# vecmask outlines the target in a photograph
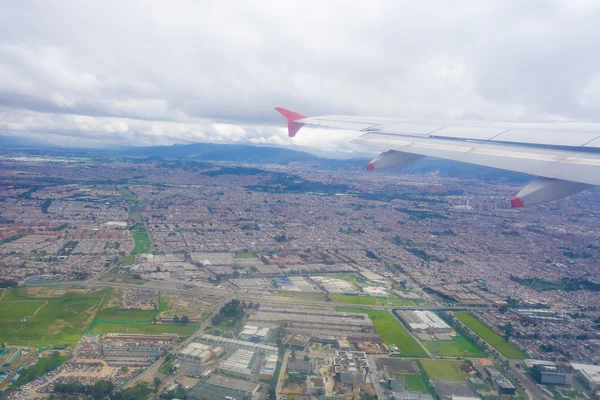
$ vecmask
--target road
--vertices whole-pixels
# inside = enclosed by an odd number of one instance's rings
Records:
[[[367,357],[369,368],[369,374],[372,385],[376,392],[378,399],[386,399],[384,391],[379,383],[380,379],[376,364],[375,359],[373,355],[367,355]]]
[[[280,398],[280,394],[283,383],[283,379],[285,375],[285,371],[287,370],[287,363],[291,352],[290,350],[286,350],[283,356],[282,363],[276,387],[276,398],[278,399]]]

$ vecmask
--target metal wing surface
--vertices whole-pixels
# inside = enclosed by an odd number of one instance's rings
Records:
[[[288,119],[289,136],[294,136],[302,126],[307,125],[337,129],[343,129],[364,132],[352,142],[383,152],[366,166],[371,170],[397,166],[424,156],[428,156],[530,174],[538,177],[513,198],[512,205],[516,207],[544,202],[567,196],[600,184],[600,132],[544,129],[531,129],[517,125],[501,126],[494,124],[459,125],[381,118],[335,115],[308,117],[280,108],[276,109]]]

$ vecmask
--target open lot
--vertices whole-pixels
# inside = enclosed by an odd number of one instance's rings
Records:
[[[132,251],[133,255],[137,254],[148,253],[151,247],[151,243],[147,233],[145,230],[134,230],[133,233],[135,244],[134,248]]]
[[[349,308],[337,307],[336,310],[341,312],[356,313],[366,313],[372,321],[377,332],[380,336],[383,342],[396,345],[400,350],[402,356],[409,357],[427,357],[426,353],[409,333],[394,317],[390,312],[382,310],[360,310]]]
[[[430,379],[439,380],[456,380],[463,381],[468,375],[461,371],[460,367],[463,361],[453,361],[431,360],[420,360],[421,365],[424,370]]]
[[[44,301],[38,301],[35,300],[31,301],[11,301],[13,302],[0,301],[0,321],[10,321],[19,320],[23,318],[27,318],[31,317],[35,314],[37,310],[44,306],[47,303]]]
[[[427,384],[421,374],[416,375],[408,374],[395,374],[396,379],[402,378],[405,382],[405,386],[406,390],[410,392],[421,393],[428,393],[428,388]]]
[[[480,321],[470,314],[466,312],[455,312],[454,316],[477,335],[493,347],[505,357],[511,359],[525,359],[526,355],[520,350],[508,343],[500,336]]]
[[[415,306],[420,305],[410,300],[406,300],[400,299],[393,295],[389,297],[385,298],[381,297],[365,296],[348,295],[340,294],[330,294],[329,296],[333,302],[344,304],[371,305],[394,306]],[[424,302],[420,302],[422,304]]]
[[[39,309],[35,317],[28,318],[25,322],[0,323],[0,342],[5,342],[14,345],[25,345],[39,347],[51,345],[64,344],[74,345],[87,329],[107,292],[106,290],[90,293],[79,291],[71,290],[60,298],[50,297],[46,298],[47,305]],[[23,296],[31,296],[27,298],[52,295],[52,291],[35,290],[27,288],[12,290],[7,293],[9,298],[23,298]]]
[[[118,308],[109,308],[98,311],[95,317],[95,321],[111,321],[134,322],[145,322],[150,323],[154,317],[158,315],[158,312],[153,310],[126,310]]]
[[[485,357],[485,353],[480,350],[471,342],[467,338],[460,336],[462,337],[454,337],[452,341],[420,341],[430,352],[433,356],[454,357]]]

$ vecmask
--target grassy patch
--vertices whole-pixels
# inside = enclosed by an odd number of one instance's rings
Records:
[[[127,188],[123,187],[119,187],[118,190],[124,199],[128,204],[135,203],[137,202],[137,198],[133,192],[132,192]]]
[[[430,379],[439,380],[464,380],[467,376],[460,368],[462,361],[452,361],[430,360],[420,360],[421,365],[424,370]]]
[[[135,244],[134,248],[132,251],[132,255],[146,253],[150,252],[151,245],[150,240],[146,231],[135,230],[133,233]]]
[[[36,364],[25,369],[16,381],[10,388],[14,389],[34,380],[43,375],[57,368],[69,359],[69,356],[60,356],[58,357],[46,357],[39,359]]]
[[[152,324],[116,324],[99,322],[101,323],[94,323],[92,329],[92,333],[106,334],[107,333],[122,333],[145,334],[152,334],[169,333],[178,334],[184,336],[188,336],[194,333],[198,329],[199,325]]]
[[[465,337],[459,336],[461,337],[454,337],[452,341],[422,341],[422,344],[431,352],[433,356],[454,357],[486,357],[485,353],[480,350]]]
[[[455,312],[454,316],[477,335],[493,347],[505,357],[511,359],[525,359],[526,355],[522,351],[508,343],[500,336],[480,321],[470,314],[466,312]]]
[[[285,291],[281,291],[280,294],[281,297],[285,297],[294,298],[301,300],[312,301],[321,301],[325,302],[326,301],[326,297],[324,294],[312,293],[295,292]]]
[[[367,296],[357,296],[337,294],[330,294],[329,296],[331,300],[338,303],[347,304],[370,305],[378,305],[379,303],[377,299],[373,297]]]
[[[15,302],[0,302],[0,321],[5,321],[18,320],[23,318],[30,317],[46,302],[42,301],[37,301]]]
[[[120,265],[132,265],[134,262],[134,255],[128,255],[121,260]]]
[[[397,374],[394,376],[398,379],[402,378],[405,382],[405,387],[408,392],[424,393],[428,393],[428,389],[427,384],[424,379],[421,375],[403,374]]]
[[[133,211],[135,212],[131,212],[131,217],[134,223],[143,222],[142,213],[138,211]]]
[[[402,356],[411,357],[427,357],[426,353],[408,332],[394,317],[390,312],[383,310],[358,310],[350,308],[341,308],[339,307],[335,310],[343,312],[366,313],[372,321],[377,332],[385,343],[396,345],[400,350]]]
[[[237,252],[236,254],[236,258],[258,258],[258,256],[253,252]]]
[[[158,304],[159,312],[164,312],[170,309],[168,300],[167,295],[166,297],[164,293],[159,292],[159,302]]]
[[[152,322],[152,320],[157,314],[157,312],[153,310],[127,310],[116,308],[108,308],[100,311],[96,314],[95,321],[112,321],[135,322]]]
[[[14,345],[26,345],[36,347],[42,347],[50,345],[65,344],[74,345],[88,328],[106,292],[102,291],[91,293],[71,292],[58,299],[49,299],[48,304],[40,309],[36,316],[29,319],[25,322],[0,323],[0,342],[5,342]]]

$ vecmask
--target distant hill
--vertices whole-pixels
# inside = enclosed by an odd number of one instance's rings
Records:
[[[94,157],[115,156],[147,158],[147,161],[165,159],[229,162],[256,164],[283,164],[296,163],[307,164],[326,169],[332,169],[357,170],[364,169],[369,160],[360,158],[350,159],[339,159],[325,158],[301,151],[278,147],[270,147],[236,144],[199,143],[181,145],[138,147],[132,147],[116,149],[89,149],[26,147],[28,145],[17,139],[0,136],[0,154],[16,154],[70,156],[85,155]],[[438,172],[443,176],[470,178],[476,178],[488,181],[506,180],[512,182],[525,182],[531,179],[530,175],[433,158],[424,158],[411,163],[388,171],[420,174]]]
[[[123,149],[118,151],[120,154],[132,156],[140,156],[181,159],[181,158],[210,161],[222,161],[252,163],[287,164],[291,162],[308,162],[320,160],[321,158],[309,153],[284,148],[274,147],[264,147],[247,145],[229,144],[201,143],[193,143],[195,144],[164,146],[140,147]]]

